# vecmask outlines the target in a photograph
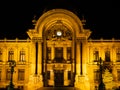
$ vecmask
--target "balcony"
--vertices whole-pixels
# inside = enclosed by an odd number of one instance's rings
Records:
[[[26,65],[28,63],[25,61],[19,61],[15,64],[20,65]]]
[[[65,63],[70,64],[71,62],[70,58],[69,60],[61,59],[55,59],[53,60],[47,60],[48,65],[49,64],[54,63]]]

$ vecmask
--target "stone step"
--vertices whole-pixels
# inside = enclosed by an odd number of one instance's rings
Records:
[[[73,87],[42,87],[38,89],[36,90],[80,90],[80,89]]]

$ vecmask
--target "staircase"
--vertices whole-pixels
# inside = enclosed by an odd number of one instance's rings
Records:
[[[80,90],[80,89],[73,87],[42,87],[38,89],[36,90]]]

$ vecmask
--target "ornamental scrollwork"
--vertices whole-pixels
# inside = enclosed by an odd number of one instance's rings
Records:
[[[72,40],[72,33],[63,23],[59,21],[60,22],[56,22],[50,29],[49,27],[49,31],[48,29],[45,34],[46,34],[45,37],[46,35],[46,40],[52,40],[57,39],[55,40],[59,39],[63,39]]]

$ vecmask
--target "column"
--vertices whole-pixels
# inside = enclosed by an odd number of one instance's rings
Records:
[[[67,47],[65,45],[63,48],[63,57],[66,61],[67,59]]]
[[[54,86],[54,74],[53,70],[50,70],[50,78],[49,85]]]
[[[38,44],[38,74],[41,74],[42,72],[42,43],[40,41]]]
[[[35,65],[35,74],[38,74],[38,55],[39,57],[38,53],[38,49],[39,51],[38,46],[38,42],[36,42],[36,57],[35,62],[36,60]]]
[[[54,55],[55,57],[54,53],[55,55],[54,51],[55,53],[54,46],[55,45],[52,45],[51,50],[51,60],[54,60]]]
[[[80,42],[77,42],[76,45],[76,75],[80,75],[80,61],[81,57],[80,54],[81,56],[80,49]]]
[[[33,43],[33,45],[30,51],[31,51],[30,55],[31,59],[30,62],[32,62],[30,71],[31,71],[32,74],[35,74],[36,61],[36,51],[35,42],[31,42]]]
[[[68,70],[65,70],[64,73],[64,85],[67,86],[69,85],[68,76]]]

